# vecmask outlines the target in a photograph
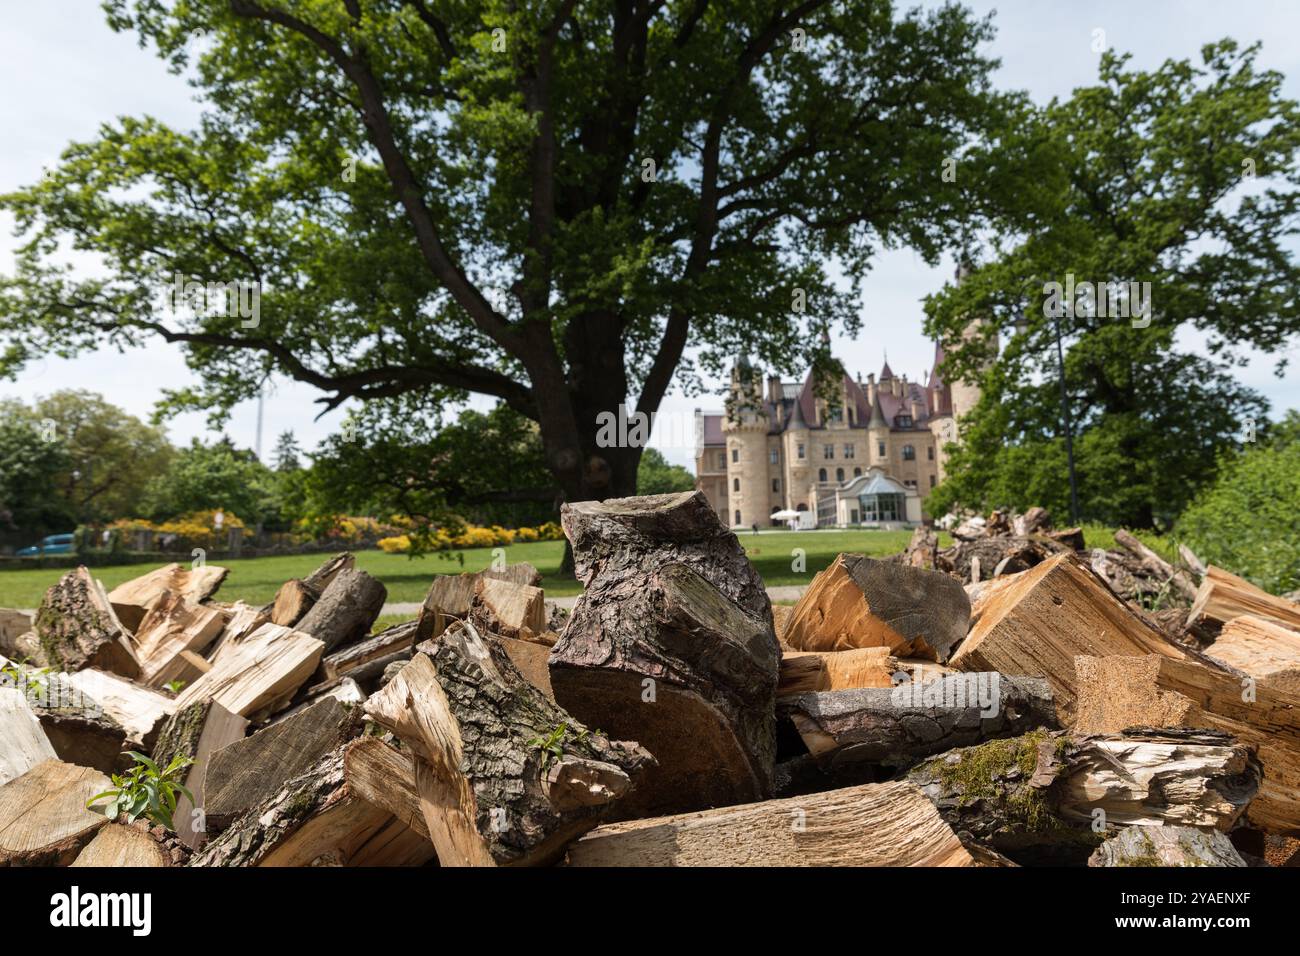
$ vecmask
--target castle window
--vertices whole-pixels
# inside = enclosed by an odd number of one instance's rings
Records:
[[[927,456],[928,460],[933,461],[935,456],[934,453],[934,447],[930,445],[927,449]]]
[[[806,503],[801,502],[796,505],[796,511],[807,511],[808,507]]]
[[[769,450],[769,460],[770,464],[775,465],[779,463],[779,453],[777,448],[773,448]]]
[[[738,525],[741,524],[741,512],[737,509],[734,513],[734,524]]]
[[[898,415],[895,419],[896,427],[901,428],[912,428],[913,422],[911,415]]]
[[[824,483],[828,481],[828,474],[826,468],[820,468],[819,471],[819,482]]]
[[[936,484],[936,476],[932,474],[929,477],[929,484],[930,488],[934,488]]]
[[[843,468],[836,468],[836,480],[839,482],[843,482],[845,479],[845,473]]]
[[[916,479],[906,479],[904,482],[905,485],[910,488],[916,488],[917,484]]]
[[[824,459],[829,460],[833,460],[834,456],[834,444],[829,444],[823,446]]]
[[[860,476],[862,472],[860,467],[854,467],[854,476],[856,477]]]
[[[772,491],[775,493],[779,493],[779,479],[773,478],[772,481]]]
[[[726,467],[726,457],[725,453],[719,453],[718,458],[718,463],[719,469],[725,471]]]
[[[883,458],[887,457],[886,446],[884,442],[878,442],[878,457]]]
[[[843,447],[843,457],[846,459],[853,459],[855,456],[855,445],[851,444],[845,444]]]
[[[915,451],[914,446],[907,444],[902,447],[902,457],[904,461],[911,461],[915,460]]]
[[[843,420],[843,411],[842,407],[837,405],[829,408],[829,420],[833,423],[837,423]]]
[[[736,446],[731,449],[731,458],[732,462],[739,462],[739,450]]]
[[[740,491],[740,483],[738,478],[733,478],[733,491],[738,492]]]
[[[797,459],[805,459],[805,445],[800,442],[797,446]]]

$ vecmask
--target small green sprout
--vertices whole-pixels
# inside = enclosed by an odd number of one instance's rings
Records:
[[[534,747],[541,751],[541,766],[544,770],[551,759],[560,759],[563,755],[563,742],[567,732],[567,725],[562,721],[558,726],[551,731],[545,738],[539,737],[534,737],[527,742],[528,746]]]
[[[116,819],[122,812],[128,815],[128,822],[134,822],[142,816],[171,830],[175,830],[172,817],[177,803],[177,793],[182,794],[193,803],[193,794],[176,778],[179,773],[194,762],[191,758],[178,755],[173,758],[164,770],[160,770],[155,762],[141,753],[130,750],[129,754],[135,761],[135,766],[123,774],[114,774],[110,777],[115,786],[91,798],[86,804],[88,808],[99,801],[109,797],[105,812],[110,819]]]

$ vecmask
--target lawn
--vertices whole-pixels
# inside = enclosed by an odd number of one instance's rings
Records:
[[[757,535],[743,531],[738,537],[748,556],[768,586],[807,584],[816,573],[828,566],[839,552],[857,552],[878,556],[903,551],[910,538],[910,531],[839,530],[799,531],[766,530]],[[389,602],[417,602],[423,599],[433,575],[485,569],[493,560],[492,548],[435,554],[417,559],[370,550],[357,553],[357,565],[385,583]],[[269,602],[285,579],[306,577],[326,555],[293,555],[222,561],[232,570],[218,596],[225,601],[244,600],[254,605]],[[543,572],[543,586],[549,596],[580,594],[580,585],[572,578],[559,575],[564,542],[517,543],[504,549],[507,562],[527,561]],[[35,608],[46,590],[65,572],[59,569],[0,570],[0,607]],[[108,589],[149,571],[154,566],[139,564],[97,568],[94,573]],[[1113,531],[1090,525],[1085,531],[1089,547],[1113,547]],[[1141,535],[1146,542],[1165,552],[1169,544],[1153,535]],[[951,541],[943,534],[940,544],[947,546]]]
[[[805,584],[843,551],[857,551],[878,556],[903,550],[911,533],[859,530],[794,532],[775,530],[757,534],[743,533],[738,536],[752,562],[769,585]],[[357,552],[357,566],[385,582],[389,602],[415,602],[423,599],[433,575],[485,569],[493,560],[492,548],[436,554],[417,559],[375,551]],[[292,555],[221,561],[232,570],[217,596],[226,601],[243,600],[255,605],[269,602],[285,579],[306,577],[326,555]],[[529,561],[543,573],[543,586],[549,597],[581,593],[577,580],[559,575],[564,542],[517,543],[504,549],[507,562]],[[36,608],[46,589],[64,573],[64,569],[25,569],[0,571],[0,607]],[[109,590],[152,569],[152,565],[138,564],[95,568],[94,573]]]

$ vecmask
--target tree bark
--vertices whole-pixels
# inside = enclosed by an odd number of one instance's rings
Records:
[[[1183,826],[1133,826],[1125,829],[1106,840],[1089,858],[1088,867],[1243,867],[1247,866],[1227,835],[1217,830],[1206,830]]]
[[[363,571],[352,568],[339,571],[322,593],[320,598],[296,625],[295,630],[312,636],[323,642],[326,653],[364,638],[381,612],[387,596],[387,589],[383,584]]]
[[[36,630],[49,664],[61,670],[72,671],[93,667],[114,672],[128,678],[135,678],[141,671],[129,634],[118,619],[103,587],[85,567],[79,567],[66,574],[48,590],[36,616]]]

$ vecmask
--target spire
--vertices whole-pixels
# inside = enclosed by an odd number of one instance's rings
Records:
[[[872,410],[870,419],[867,425],[869,429],[888,428],[878,396],[872,404]]]
[[[887,360],[887,350],[884,357],[884,364],[880,374],[879,379],[882,383],[886,381],[891,380],[894,376]]]

